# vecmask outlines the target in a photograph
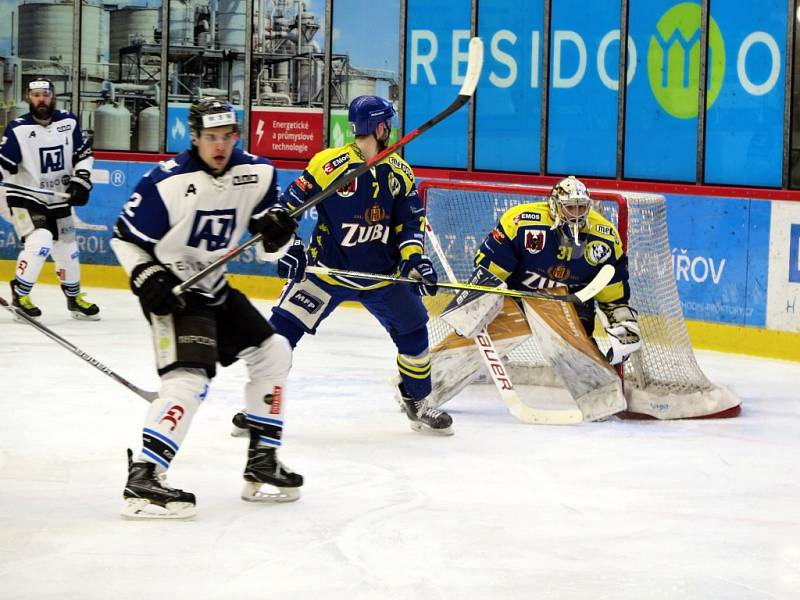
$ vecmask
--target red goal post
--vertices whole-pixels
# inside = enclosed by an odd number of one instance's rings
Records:
[[[740,412],[740,400],[726,388],[710,382],[697,364],[687,331],[676,286],[667,229],[666,200],[663,195],[611,190],[591,190],[595,208],[616,224],[629,260],[629,276],[631,288],[631,305],[639,311],[643,346],[624,366],[624,381],[629,413],[664,419],[735,416]],[[441,277],[446,272],[442,265],[446,260],[459,281],[467,281],[472,271],[475,251],[506,210],[518,204],[545,201],[551,187],[536,185],[426,180],[419,184],[418,191],[427,209],[428,223],[441,241],[443,256],[429,248],[429,253]],[[504,357],[514,383],[562,387],[550,371],[534,341],[530,340]],[[449,298],[445,296],[428,304],[430,315],[429,331],[431,348],[452,330],[437,317]]]

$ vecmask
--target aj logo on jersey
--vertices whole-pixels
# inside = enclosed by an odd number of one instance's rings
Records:
[[[236,224],[236,209],[220,209],[218,210],[200,210],[196,211],[191,233],[187,244],[192,247],[200,248],[204,241],[206,251],[214,251],[228,247]]]
[[[39,149],[41,168],[41,173],[55,172],[65,169],[63,146],[55,146],[53,147],[43,147]]]

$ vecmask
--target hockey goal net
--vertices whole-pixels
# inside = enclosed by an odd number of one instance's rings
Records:
[[[662,419],[735,416],[739,414],[740,400],[728,390],[709,381],[697,363],[686,328],[675,281],[668,238],[665,197],[657,194],[591,190],[595,208],[616,224],[629,260],[630,304],[638,310],[642,337],[642,349],[625,362],[623,377],[629,415],[645,415]],[[466,281],[472,273],[475,253],[485,237],[495,226],[503,213],[514,205],[547,200],[549,186],[498,184],[426,180],[419,185],[419,192],[427,208],[428,223],[439,240],[443,256],[439,256],[429,244],[427,249],[441,278],[447,271],[441,261],[446,260],[458,281]],[[546,363],[534,339],[530,339],[503,357],[514,383],[553,387],[563,387]],[[431,317],[429,324],[430,346],[434,346],[452,332],[451,328],[437,317],[451,297],[439,293],[428,306]],[[606,342],[600,337],[598,342],[604,352]]]

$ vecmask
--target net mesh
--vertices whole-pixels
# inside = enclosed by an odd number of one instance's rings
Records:
[[[628,255],[632,306],[638,310],[642,337],[642,350],[625,363],[625,388],[637,388],[653,395],[687,396],[715,389],[698,366],[688,335],[675,282],[667,231],[665,198],[659,195],[642,193],[592,191],[595,207],[617,225]],[[483,239],[495,226],[504,212],[515,205],[546,200],[549,188],[538,186],[498,185],[452,182],[425,182],[419,189],[427,206],[428,223],[439,242],[447,264],[443,263],[429,237],[427,251],[442,278],[466,281],[472,273],[474,256]],[[514,382],[556,386],[561,385],[547,366],[535,342],[532,338],[505,357]],[[430,342],[432,348],[453,330],[437,317],[453,296],[441,293],[428,301]],[[598,342],[604,351],[606,346],[602,337]]]

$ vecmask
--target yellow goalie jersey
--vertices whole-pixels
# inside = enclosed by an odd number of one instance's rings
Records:
[[[535,290],[565,285],[571,293],[587,284],[605,264],[612,264],[616,270],[614,278],[595,298],[599,303],[627,303],[630,295],[627,261],[617,229],[614,225],[595,210],[590,210],[576,242],[562,227],[554,228],[547,201],[515,206],[504,213],[499,222],[482,243],[475,258],[475,264],[484,267],[506,283],[510,289]]]

